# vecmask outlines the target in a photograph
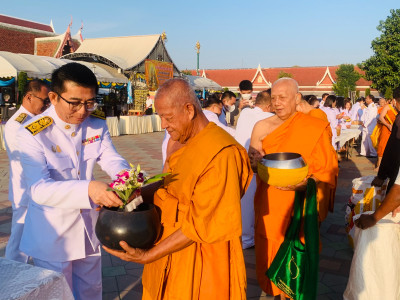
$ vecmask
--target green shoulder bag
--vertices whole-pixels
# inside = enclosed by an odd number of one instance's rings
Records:
[[[294,215],[290,225],[285,235],[284,241],[280,247],[266,274],[275,285],[291,298],[297,300],[311,300],[316,299],[317,293],[319,262],[319,232],[318,217],[316,195],[316,182],[312,179],[308,179],[306,193],[302,192],[295,192]],[[299,238],[302,214],[305,201],[304,223],[305,244],[303,245]]]

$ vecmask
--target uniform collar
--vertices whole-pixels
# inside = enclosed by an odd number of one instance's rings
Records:
[[[72,134],[71,133],[76,131],[79,128],[80,124],[72,124],[65,122],[59,118],[57,114],[54,106],[52,104],[52,106],[48,108],[48,115],[53,118],[53,121],[55,125],[56,126],[64,132],[68,134]]]
[[[18,110],[18,115],[22,113],[26,113],[29,117],[34,117],[35,115],[31,113],[30,113],[22,104]],[[17,113],[16,114],[17,116]]]

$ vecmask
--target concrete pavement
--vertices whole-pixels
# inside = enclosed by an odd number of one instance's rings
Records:
[[[352,251],[348,243],[344,225],[344,218],[345,206],[351,194],[351,180],[358,177],[374,174],[373,169],[373,162],[364,157],[357,157],[355,151],[353,157],[340,163],[339,179],[335,202],[335,211],[323,223],[320,229],[323,247],[320,258],[320,279],[318,291],[318,299],[330,299],[334,300],[341,299],[347,282],[352,255]],[[103,299],[141,299],[142,288],[141,277],[143,267],[138,264],[122,261],[103,252],[102,257],[103,283]],[[134,164],[140,163],[141,167],[151,175],[161,173],[161,143],[164,135],[163,131],[139,135],[126,135],[112,138],[118,151],[130,162]],[[0,151],[0,256],[4,256],[4,250],[9,237],[11,221],[11,205],[7,198],[8,188],[8,159],[5,151]],[[255,274],[255,258],[254,249],[244,250],[248,285],[247,295],[249,299],[272,299],[264,294],[258,286]],[[98,167],[95,172],[95,178],[109,183],[109,178]]]

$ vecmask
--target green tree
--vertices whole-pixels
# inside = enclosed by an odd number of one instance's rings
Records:
[[[391,15],[387,17],[385,21],[381,21],[377,27],[377,30],[381,32],[380,36],[374,39],[371,43],[371,47],[375,53],[363,63],[363,70],[365,70],[365,78],[372,81],[371,87],[376,89],[385,94],[388,88],[394,89],[400,86],[400,9],[391,9],[390,12]]]
[[[354,66],[355,65],[349,64],[343,64],[339,66],[339,67],[336,71],[336,76],[337,78],[336,83],[333,84],[333,91],[339,96],[341,96],[348,97],[350,91],[355,91],[356,89],[356,82],[362,77],[359,73],[355,71]]]
[[[370,88],[366,88],[365,93],[365,97],[366,97],[371,94],[370,92]]]
[[[22,99],[25,91],[25,87],[27,83],[28,79],[27,78],[27,73],[25,72],[20,72],[17,77],[18,91],[18,99],[17,104],[21,104],[22,103]]]
[[[278,78],[282,78],[285,77],[291,78],[293,77],[291,73],[283,72],[285,71],[280,71],[279,75],[278,73]]]
[[[182,70],[181,73],[187,75],[192,75],[191,71],[189,70]]]
[[[387,87],[385,91],[384,98],[387,99],[392,99],[393,97],[393,91],[391,87]]]

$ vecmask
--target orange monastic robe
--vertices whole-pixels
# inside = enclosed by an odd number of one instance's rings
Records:
[[[143,277],[143,299],[153,300],[162,299],[186,300],[193,299],[202,299],[206,300],[217,299],[227,300],[246,299],[246,274],[240,238],[241,234],[241,212],[240,201],[251,179],[251,169],[246,150],[241,146],[227,133],[213,123],[209,124],[183,147],[172,154],[169,160],[170,174],[165,180],[164,186],[155,193],[154,202],[161,210],[161,222],[163,226],[161,241],[180,228],[187,237],[194,241],[192,245],[144,266]]]
[[[316,108],[318,109],[313,109],[307,114],[309,115],[316,118],[320,119],[326,122],[329,122],[327,116],[325,112],[320,109]]]
[[[386,147],[386,145],[390,136],[391,132],[386,126],[382,124],[377,124],[381,126],[381,132],[379,137],[379,141],[377,151],[377,156],[379,157],[383,157],[383,154]],[[397,114],[391,105],[391,108],[390,108],[385,116],[386,121],[390,124],[393,124]],[[383,107],[378,110],[378,114],[380,114],[383,108]],[[389,105],[391,104],[386,104]]]
[[[263,149],[266,154],[278,152],[295,152],[301,154],[309,167],[309,173],[322,182],[318,184],[317,199],[319,208],[320,220],[324,218],[321,214],[321,210],[324,210],[323,214],[327,214],[327,208],[333,209],[334,195],[338,171],[338,165],[336,153],[331,144],[329,123],[299,112],[291,117],[263,139]],[[256,265],[257,278],[261,287],[267,294],[278,295],[282,293],[269,279],[265,274],[284,239],[285,234],[292,218],[295,191],[282,191],[261,181],[258,176],[254,207],[255,213],[255,231]]]

